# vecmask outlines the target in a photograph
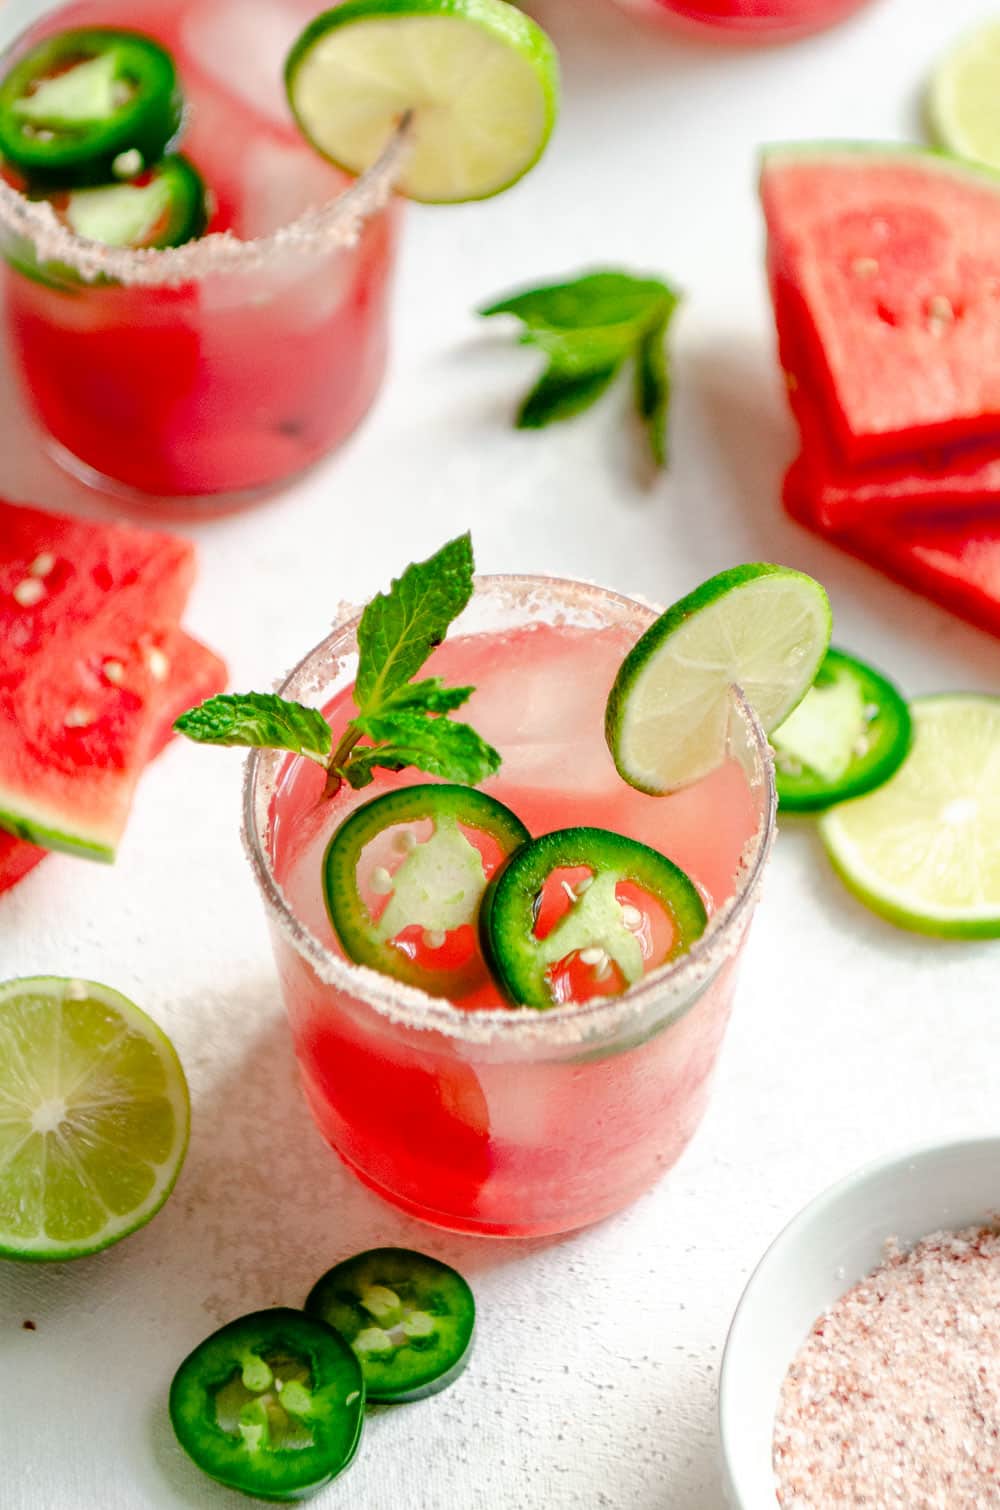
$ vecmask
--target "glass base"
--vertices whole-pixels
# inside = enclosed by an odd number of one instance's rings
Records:
[[[109,497],[126,512],[143,518],[160,513],[176,520],[192,520],[211,519],[265,503],[314,470],[324,458],[320,458],[278,480],[250,488],[210,494],[163,495],[148,493],[98,471],[46,432],[42,437],[42,447],[59,468],[86,487]]]
[[[513,1240],[556,1238],[595,1224],[605,1219],[643,1193],[649,1184],[615,1205],[614,1211],[605,1211],[598,1215],[575,1222],[496,1223],[480,1222],[472,1218],[462,1219],[422,1205],[387,1188],[354,1162],[333,1144],[328,1144],[349,1171],[363,1184],[384,1201],[406,1214],[438,1229],[462,1235]]]

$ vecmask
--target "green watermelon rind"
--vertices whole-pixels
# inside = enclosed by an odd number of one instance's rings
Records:
[[[19,812],[12,811],[4,803],[10,803],[13,795],[0,790],[0,829],[37,846],[105,863],[113,863],[116,849],[110,844],[79,830],[73,831],[71,821],[67,819],[65,829],[53,827],[49,823],[26,817],[22,806]]]
[[[861,156],[890,165],[894,163],[921,165],[952,178],[973,183],[1000,193],[1000,171],[937,148],[915,146],[911,144],[856,140],[817,140],[806,142],[777,142],[763,145],[758,153],[762,177],[770,166],[785,162],[808,164],[813,160],[819,165],[830,165],[839,157],[854,164]]]

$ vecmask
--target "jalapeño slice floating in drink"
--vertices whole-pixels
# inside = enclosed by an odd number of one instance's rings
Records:
[[[475,939],[479,906],[491,872],[531,836],[512,810],[476,789],[455,785],[425,784],[393,791],[358,808],[334,834],[324,857],[323,878],[327,911],[342,946],[351,959],[439,996],[460,997],[473,988],[487,973]]]
[[[147,36],[121,30],[94,28],[65,31],[36,45],[16,64],[0,83],[0,153],[31,182],[61,185],[104,183],[116,177],[116,166],[124,156],[123,176],[131,176],[138,153],[140,169],[155,163],[181,125],[182,103],[175,66],[168,52]]]

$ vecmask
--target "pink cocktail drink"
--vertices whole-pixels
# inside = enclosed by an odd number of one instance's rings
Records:
[[[214,508],[273,488],[319,459],[353,430],[375,397],[384,367],[396,214],[385,184],[359,188],[317,156],[297,132],[285,102],[281,62],[298,33],[318,8],[314,0],[80,0],[48,16],[16,44],[15,53],[49,33],[84,26],[118,27],[140,32],[162,44],[174,58],[188,107],[180,145],[211,191],[208,233],[226,232],[242,246],[200,241],[162,252],[115,251],[108,263],[115,276],[57,286],[6,265],[7,319],[13,351],[33,407],[63,462],[89,478],[141,495],[199,500]],[[10,194],[0,202],[0,247],[23,265],[25,236]]]
[[[868,0],[616,0],[621,6],[647,18],[674,23],[708,36],[712,34],[732,40],[759,41],[789,39],[823,29],[838,22],[860,8]]]
[[[687,790],[660,799],[639,794],[618,777],[604,742],[603,713],[608,691],[625,653],[654,618],[651,610],[614,594],[557,579],[483,578],[468,610],[426,668],[453,683],[476,685],[467,717],[503,754],[503,768],[481,788],[510,807],[535,836],[574,825],[600,826],[656,847],[696,881],[711,916],[707,931],[688,953],[619,996],[600,995],[543,1010],[505,1006],[491,981],[453,1004],[346,962],[326,915],[321,876],[325,845],[350,812],[373,795],[412,783],[415,773],[380,773],[374,786],[323,800],[323,772],[308,760],[256,751],[248,764],[245,822],[249,850],[271,921],[277,962],[307,1097],[320,1129],[349,1166],[381,1194],[418,1217],[456,1230],[514,1236],[564,1231],[598,1220],[632,1200],[678,1158],[701,1118],[730,1008],[739,953],[758,891],[773,826],[773,783],[767,742],[745,703],[734,693],[728,758],[718,770]],[[336,734],[350,715],[356,622],[341,627],[294,672],[282,694],[322,706]]]

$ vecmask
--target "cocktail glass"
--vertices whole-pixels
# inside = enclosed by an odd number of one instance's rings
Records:
[[[45,33],[77,26],[118,26],[152,35],[174,55],[189,108],[181,145],[209,185],[214,207],[207,237],[174,249],[136,251],[84,242],[57,221],[48,205],[32,202],[0,178],[0,251],[3,255],[8,339],[27,394],[57,460],[84,480],[139,502],[174,500],[197,512],[218,512],[273,490],[344,441],[376,396],[386,359],[388,302],[398,211],[390,195],[400,143],[394,142],[368,175],[354,183],[317,157],[298,134],[284,103],[281,59],[317,5],[310,0],[81,0],[51,13],[16,42],[0,69]]]
[[[650,19],[672,23],[701,34],[732,41],[763,42],[790,39],[823,29],[844,19],[865,4],[868,0],[616,0],[620,6]]]
[[[383,1197],[426,1221],[455,1230],[512,1237],[556,1233],[594,1222],[632,1201],[678,1158],[701,1119],[731,1005],[738,963],[773,837],[775,801],[771,755],[762,729],[738,689],[732,695],[727,761],[721,770],[671,798],[644,797],[620,781],[604,746],[600,713],[620,656],[656,616],[651,608],[595,586],[545,577],[479,577],[473,601],[427,669],[477,682],[469,719],[502,749],[505,767],[483,788],[509,804],[535,833],[588,821],[659,845],[700,883],[712,914],[707,932],[683,958],[649,975],[626,994],[543,1011],[439,1000],[344,960],[324,916],[319,864],[328,835],[373,788],[322,803],[323,772],[309,762],[272,751],[253,751],[246,765],[244,841],[271,927],[276,961],[307,1098],[319,1128],[348,1166]],[[289,675],[281,694],[329,710],[352,684],[357,662],[357,618],[346,620]],[[382,780],[374,790],[425,778],[410,772]]]

